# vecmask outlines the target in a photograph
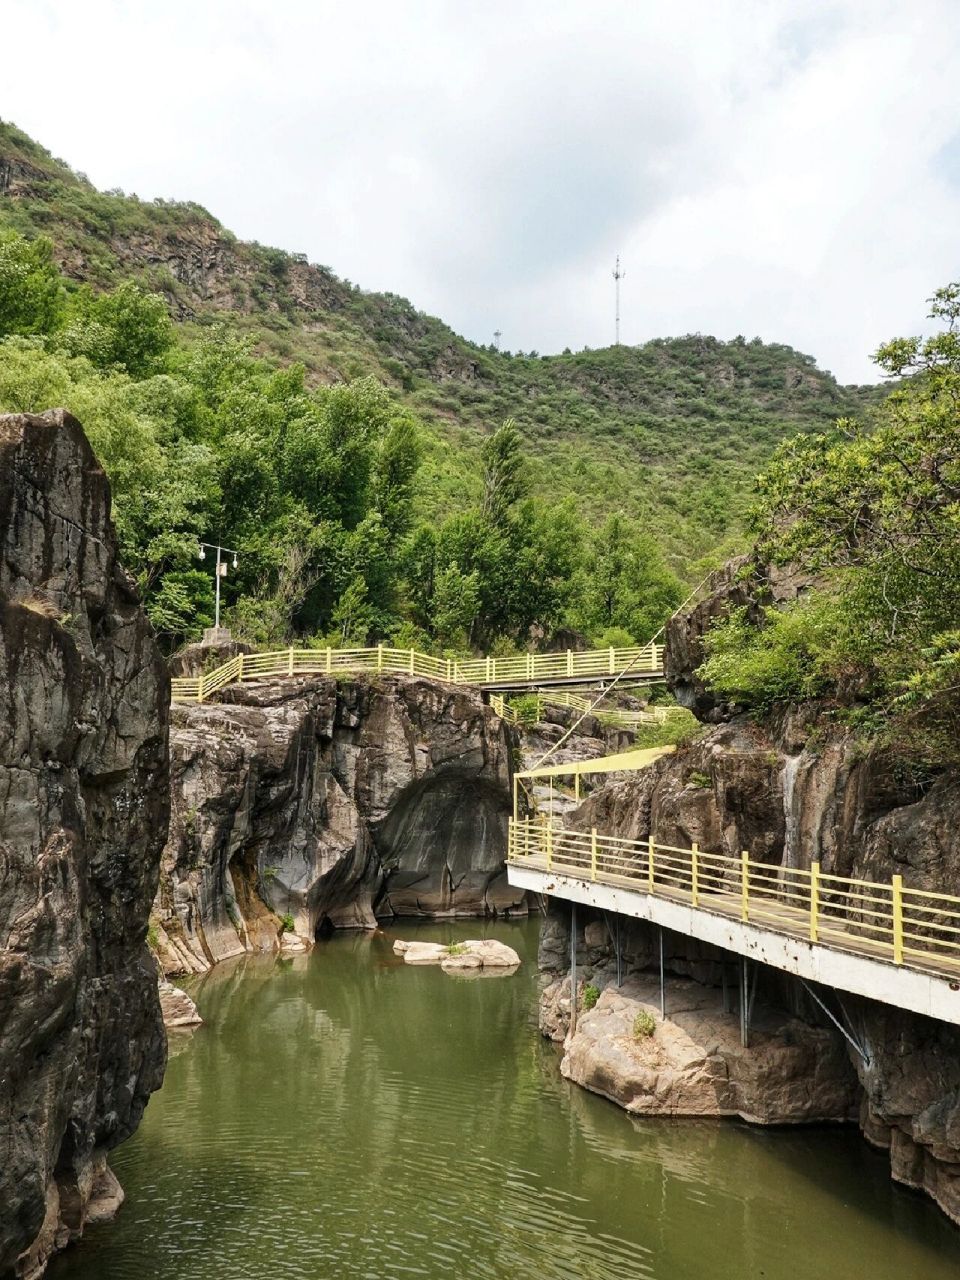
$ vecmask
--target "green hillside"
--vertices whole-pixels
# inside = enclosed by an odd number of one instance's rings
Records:
[[[130,279],[163,298],[173,320],[180,367],[223,321],[271,367],[303,366],[307,390],[373,375],[421,425],[422,457],[413,487],[417,516],[435,524],[481,503],[483,443],[506,418],[515,419],[527,462],[530,492],[552,505],[567,497],[575,516],[597,529],[613,514],[627,518],[630,537],[650,538],[665,558],[664,568],[685,582],[700,572],[704,556],[715,558],[740,544],[745,500],[754,476],[781,440],[795,433],[821,429],[840,416],[858,413],[879,396],[876,388],[842,387],[810,358],[786,346],[739,338],[729,343],[698,335],[656,340],[641,347],[617,347],[547,356],[504,352],[472,344],[398,296],[366,292],[297,254],[239,241],[201,206],[101,191],[11,125],[0,123],[0,233],[50,238],[67,299],[113,290]]]

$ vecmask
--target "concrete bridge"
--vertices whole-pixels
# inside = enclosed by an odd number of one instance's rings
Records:
[[[747,961],[757,961],[810,982],[960,1025],[960,897],[908,887],[897,874],[886,884],[826,874],[815,862],[808,870],[756,862],[745,850],[738,857],[692,848],[671,847],[649,840],[629,840],[592,831],[566,830],[545,816],[511,819],[509,834],[508,875],[511,885],[611,913],[640,919],[714,945],[740,957],[744,985]],[[533,771],[529,776],[572,771],[567,764],[562,769]],[[832,1019],[837,1020],[814,991],[810,991]],[[617,768],[615,756],[606,761],[609,772]],[[748,1030],[742,1014],[741,1028],[745,1041]],[[744,986],[741,1011],[748,1008]],[[619,768],[631,768],[626,756]]]

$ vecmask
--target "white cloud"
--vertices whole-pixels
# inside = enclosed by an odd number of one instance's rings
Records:
[[[624,340],[697,330],[791,342],[849,381],[871,377],[868,354],[884,337],[921,328],[928,293],[959,274],[956,81],[960,70],[960,7],[952,0],[871,0],[688,0],[687,4],[549,0],[308,2],[170,0],[163,6],[114,0],[6,0],[4,24],[8,42],[0,110],[102,185],[201,201],[241,235],[304,252],[366,287],[398,291],[481,342],[499,326],[509,346],[547,351],[612,339],[612,264],[618,250],[624,259]]]

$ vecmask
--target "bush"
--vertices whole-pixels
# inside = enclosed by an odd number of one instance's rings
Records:
[[[650,1037],[654,1034],[656,1027],[655,1017],[646,1010],[641,1010],[635,1017],[633,1025],[633,1035],[636,1040],[642,1040]]]
[[[295,921],[292,913],[288,912],[281,917],[280,924],[280,933],[295,933]]]
[[[596,1005],[600,995],[600,990],[596,985],[591,983],[584,986],[582,993],[582,1007],[584,1011],[588,1011]]]

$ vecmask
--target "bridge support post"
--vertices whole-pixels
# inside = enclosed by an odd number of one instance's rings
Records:
[[[660,1003],[661,1019],[665,1018],[665,974],[663,926],[658,926],[659,940],[659,965],[660,987]]]
[[[577,964],[576,959],[577,937],[577,925],[576,902],[571,902],[571,919],[570,970],[571,992],[570,1036],[575,1035],[577,1027]]]
[[[728,982],[727,963],[725,959],[721,964],[722,1005],[723,1014],[729,1014],[731,1010],[730,996]]]
[[[740,964],[740,1023],[741,1045],[745,1048],[749,1047],[749,996],[748,963],[746,957],[741,957]]]

